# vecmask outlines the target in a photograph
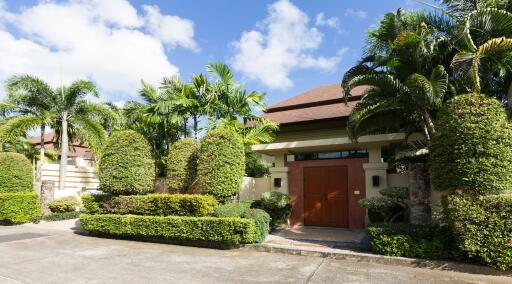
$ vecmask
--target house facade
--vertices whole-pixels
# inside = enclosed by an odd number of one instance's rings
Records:
[[[346,130],[347,120],[352,110],[361,98],[364,88],[354,89],[349,101],[345,102],[341,85],[334,84],[316,88],[270,106],[262,116],[278,123],[280,128],[273,143],[252,146],[252,150],[263,155],[266,159],[272,162],[270,190],[289,194],[293,208],[290,222],[290,226],[313,226],[347,228],[365,228],[368,219],[366,210],[358,205],[359,200],[366,197],[379,195],[379,190],[391,186],[407,186],[407,176],[387,173],[388,166],[382,153],[391,145],[403,142],[406,137],[404,133],[373,135],[360,137],[356,143],[349,138]]]

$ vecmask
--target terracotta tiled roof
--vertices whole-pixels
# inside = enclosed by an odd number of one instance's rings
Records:
[[[341,84],[333,84],[316,88],[303,93],[270,106],[265,113],[261,116],[272,120],[280,124],[287,124],[301,122],[307,122],[328,119],[345,118],[349,116],[352,110],[360,99],[365,87],[360,87],[353,89],[351,99],[346,105],[343,96],[343,90]]]
[[[94,156],[90,149],[83,145],[81,145],[80,141],[74,141],[68,153],[68,157],[75,157],[90,158]],[[46,149],[57,151],[55,146],[55,133],[51,132],[44,135],[45,146],[45,150]],[[34,144],[38,149],[40,145],[40,136],[30,137],[30,144]]]

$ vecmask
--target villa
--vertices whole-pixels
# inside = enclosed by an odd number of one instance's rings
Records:
[[[290,195],[293,208],[290,222],[290,226],[314,226],[348,228],[364,228],[368,221],[366,210],[358,205],[358,200],[371,196],[379,195],[379,190],[391,186],[408,186],[407,176],[403,174],[387,174],[388,165],[384,153],[391,144],[403,142],[406,137],[404,133],[399,133],[365,136],[359,138],[357,143],[349,138],[346,130],[347,120],[352,110],[360,100],[364,88],[354,89],[348,102],[343,97],[343,91],[340,84],[333,84],[313,89],[270,106],[262,116],[278,123],[280,128],[273,143],[253,146],[252,150],[263,155],[272,162],[270,190],[284,192]]]

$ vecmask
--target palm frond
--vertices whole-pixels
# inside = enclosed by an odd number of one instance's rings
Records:
[[[23,136],[29,131],[40,126],[45,121],[41,117],[24,115],[26,116],[20,116],[7,120],[0,128],[0,143],[6,142],[13,141],[19,136]]]
[[[70,124],[76,125],[75,132],[76,130],[76,136],[80,139],[81,143],[85,144],[96,154],[101,153],[102,147],[106,139],[106,132],[104,128],[100,124],[86,116],[80,115],[74,115],[70,121]]]

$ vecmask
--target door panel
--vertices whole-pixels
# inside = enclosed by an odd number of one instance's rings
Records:
[[[305,225],[319,226],[348,227],[348,207],[347,184],[347,168],[344,166],[331,166],[329,167],[304,167],[304,221]]]

